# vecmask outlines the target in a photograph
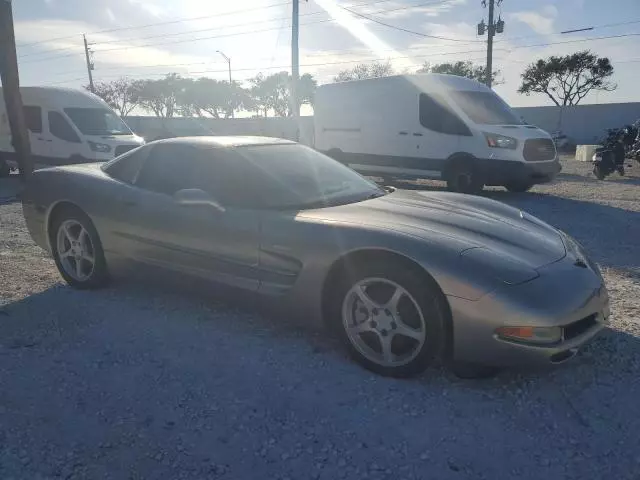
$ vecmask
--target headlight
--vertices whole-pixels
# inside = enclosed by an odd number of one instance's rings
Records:
[[[526,326],[522,327],[510,326],[507,326],[496,329],[496,334],[500,337],[509,340],[514,340],[528,343],[539,344],[552,344],[560,342],[563,337],[563,332],[561,327],[532,327]]]
[[[111,152],[111,146],[107,144],[100,143],[89,141],[88,143],[92,151],[97,152],[103,153],[107,153]]]
[[[484,132],[484,133],[488,146],[494,148],[512,149],[516,149],[518,144],[517,140],[511,137],[506,136],[498,134]]]
[[[474,262],[480,269],[490,275],[509,285],[517,285],[537,278],[539,275],[537,271],[518,261],[485,248],[476,247],[463,251],[461,256]]]

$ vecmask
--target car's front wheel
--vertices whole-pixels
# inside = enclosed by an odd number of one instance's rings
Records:
[[[442,295],[437,286],[411,271],[391,263],[372,263],[344,276],[334,298],[335,306],[334,312],[337,330],[352,357],[365,368],[382,375],[396,377],[408,377],[422,372],[441,352],[444,341],[444,312]]]
[[[68,209],[56,215],[53,223],[52,251],[56,265],[65,281],[74,287],[83,289],[96,288],[104,285],[108,278],[107,268],[101,243],[97,232],[91,221],[87,215],[74,209]]]
[[[515,182],[505,185],[505,187],[509,192],[516,193],[522,193],[526,192],[532,188],[533,184],[526,182]]]

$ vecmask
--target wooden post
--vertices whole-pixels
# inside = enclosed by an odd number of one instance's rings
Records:
[[[11,0],[0,0],[0,75],[7,116],[9,121],[12,138],[12,144],[16,154],[22,181],[27,182],[33,171],[30,148],[29,135],[26,127],[22,102],[19,85],[19,80]]]

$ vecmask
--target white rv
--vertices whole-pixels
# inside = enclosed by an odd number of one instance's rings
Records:
[[[21,91],[25,120],[29,132],[30,144],[35,166],[45,166],[109,160],[129,150],[144,144],[144,140],[133,133],[123,120],[99,97],[88,92],[65,88],[41,87],[22,87]],[[11,142],[11,134],[4,101],[0,90],[0,176],[9,173],[9,167],[16,168],[15,152]]]
[[[473,80],[456,76],[432,74],[414,74],[329,84],[318,87],[314,104],[315,147],[364,174],[385,178],[428,178],[445,180],[451,190],[469,193],[480,191],[484,185],[504,186],[511,191],[527,191],[533,184],[550,182],[561,169],[553,141],[548,133],[534,126],[526,125],[494,91]]]

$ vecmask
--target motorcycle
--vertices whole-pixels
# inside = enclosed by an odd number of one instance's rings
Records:
[[[593,165],[593,174],[601,181],[616,170],[620,176],[625,176],[624,163],[626,153],[624,139],[624,129],[612,129],[608,131],[608,135],[604,142],[602,147],[598,147],[592,159]]]

